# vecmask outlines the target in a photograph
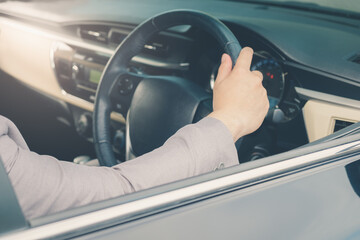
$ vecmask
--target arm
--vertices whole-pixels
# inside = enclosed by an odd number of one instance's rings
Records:
[[[0,157],[3,161],[22,208],[27,218],[31,218],[113,197],[211,171],[222,164],[226,167],[237,164],[237,156],[233,141],[256,130],[261,124],[267,112],[269,104],[267,99],[266,92],[261,83],[262,77],[261,73],[249,70],[252,58],[252,49],[244,47],[233,70],[229,55],[223,55],[222,61],[214,88],[214,112],[208,117],[195,124],[189,125],[181,129],[161,147],[134,160],[109,168],[103,167],[95,168],[59,161],[49,156],[41,156],[29,150],[25,142],[16,128],[10,121],[4,118],[0,118]]]
[[[104,167],[92,167],[61,161],[49,156],[39,155],[29,150],[15,125],[7,119],[0,117],[0,157],[3,161],[7,172],[16,192],[21,207],[27,218],[32,218],[106,199],[159,185],[193,176],[212,171],[222,163],[227,167],[238,164],[236,151],[230,133],[222,122],[213,118],[206,118],[195,124],[189,125],[181,129],[166,142],[162,147],[131,161],[110,168]]]

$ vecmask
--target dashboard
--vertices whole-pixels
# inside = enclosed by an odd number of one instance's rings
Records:
[[[211,42],[209,47],[198,47],[198,38],[207,34],[197,32],[189,26],[182,26],[182,28],[176,28],[167,32],[161,32],[145,45],[142,53],[134,58],[129,66],[129,71],[139,74],[162,75],[170,74],[191,79],[199,84],[207,91],[211,93],[216,78],[219,61],[220,50],[215,42]],[[102,73],[111,55],[94,51],[61,42],[55,42],[51,50],[52,59],[58,82],[65,92],[90,102],[94,103],[96,90],[101,78]],[[264,77],[263,84],[267,92],[270,105],[269,115],[276,113],[276,116],[268,116],[271,120],[277,123],[283,123],[293,120],[299,113],[303,105],[295,90],[295,86],[300,85],[283,67],[282,60],[265,50],[257,50],[254,55],[251,71],[261,71]],[[114,46],[127,36],[124,29],[113,28],[106,33],[95,29],[103,29],[107,26],[88,26],[80,28],[79,33],[92,41],[110,41]],[[93,37],[93,36],[109,35],[108,40]],[[121,36],[113,37],[114,32],[124,34]],[[204,48],[213,49],[215,51],[208,51]],[[190,51],[196,53],[191,56]],[[118,109],[114,105],[115,112]]]
[[[255,50],[251,70],[262,71],[264,78],[263,85],[267,89],[270,108],[265,122],[276,142],[280,152],[317,140],[355,122],[360,121],[360,70],[357,58],[359,49],[357,44],[360,40],[359,23],[355,20],[314,14],[267,6],[226,1],[219,4],[215,1],[210,1],[206,7],[195,1],[191,5],[187,2],[181,6],[207,12],[221,19],[233,32],[242,46],[250,46]],[[128,1],[114,4],[120,6],[109,8],[98,6],[98,2],[88,1],[87,8],[78,8],[72,3],[47,4],[40,1],[32,4],[7,2],[0,4],[0,68],[23,84],[49,97],[62,101],[70,106],[74,124],[79,134],[91,141],[91,115],[96,92],[103,70],[119,44],[140,22],[157,13],[176,8],[177,1],[167,5],[149,5],[146,9],[138,7],[142,1]],[[222,53],[214,39],[200,29],[189,26],[178,26],[156,35],[144,45],[142,52],[133,58],[128,67],[130,71],[138,74],[179,76],[189,79],[211,93]],[[122,134],[116,131],[124,128],[125,119],[118,106],[114,104],[112,116],[114,123],[114,137]],[[265,139],[264,133],[256,133],[258,138]],[[129,15],[133,8],[140,9],[136,13]],[[131,77],[128,82],[125,88],[131,88]],[[99,15],[94,9],[101,11]]]

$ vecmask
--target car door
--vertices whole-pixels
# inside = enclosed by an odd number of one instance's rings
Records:
[[[17,218],[16,232],[3,232],[2,236],[9,239],[72,238],[140,239],[147,237],[154,239],[163,239],[206,238],[211,239],[226,238],[264,239],[269,236],[274,239],[305,238],[327,239],[332,238],[357,236],[360,224],[359,198],[360,174],[360,136],[358,132],[360,125],[359,123],[351,127],[351,135],[308,146],[285,153],[196,177],[101,202],[36,219],[30,219],[27,226],[23,218]]]

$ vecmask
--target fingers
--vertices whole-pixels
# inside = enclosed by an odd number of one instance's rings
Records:
[[[221,63],[220,68],[219,66],[217,77],[215,82],[218,83],[219,83],[224,79],[231,73],[232,67],[232,62],[230,56],[227,54],[223,54],[222,56]]]
[[[259,78],[262,82],[263,78],[263,74],[259,71],[252,71],[252,73],[258,77],[259,77]]]
[[[237,60],[236,64],[234,68],[239,69],[248,70],[249,72],[251,64],[253,55],[253,49],[249,47],[246,47],[242,49]]]

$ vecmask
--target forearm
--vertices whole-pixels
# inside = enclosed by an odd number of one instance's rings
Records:
[[[49,156],[42,156],[21,147],[7,135],[0,136],[0,156],[6,165],[11,166],[7,168],[10,179],[13,184],[21,206],[26,216],[31,218],[102,200],[193,176],[214,170],[222,163],[225,167],[237,164],[237,156],[231,135],[224,125],[219,120],[208,118],[198,123],[182,128],[161,147],[136,159],[117,165],[111,168],[105,167],[90,167],[57,160]]]
[[[133,187],[136,191],[165,183],[182,179],[212,171],[222,165],[225,167],[236,165],[238,161],[237,153],[230,133],[225,126],[218,120],[211,118],[206,118],[196,124],[188,125],[181,129],[173,136],[161,147],[147,154],[114,167],[133,184]]]

